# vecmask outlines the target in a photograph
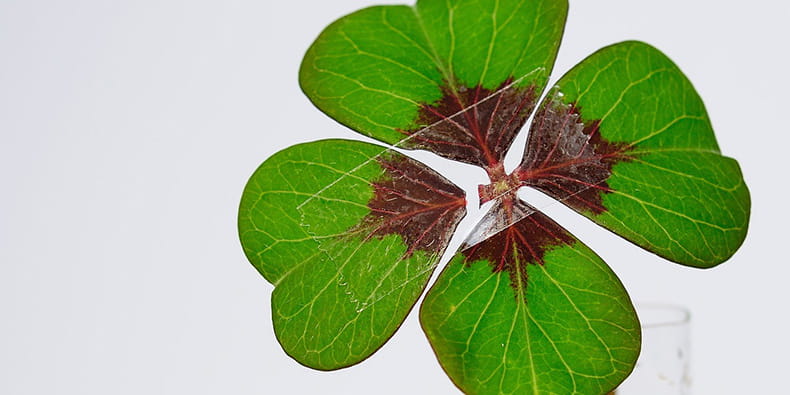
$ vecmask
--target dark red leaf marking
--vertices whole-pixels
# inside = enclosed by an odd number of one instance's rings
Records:
[[[437,253],[443,252],[456,227],[467,211],[464,191],[431,169],[418,162],[403,156],[383,156],[378,158],[378,163],[384,170],[385,176],[373,182],[375,192],[373,199],[367,204],[371,211],[351,232],[367,234],[366,239],[394,234],[401,235],[408,249],[405,255],[410,256],[416,250]]]
[[[512,87],[512,79],[508,79],[493,91],[478,86],[473,88],[463,87],[455,91],[449,88],[447,83],[443,88],[443,97],[435,103],[422,105],[415,128],[402,133],[412,136],[404,144],[404,148],[428,150],[446,158],[479,166],[487,170],[492,179],[504,176],[503,160],[517,133],[522,127],[535,107],[537,98],[534,86],[524,87]]]
[[[469,248],[463,252],[465,257],[464,262],[468,265],[476,261],[483,260],[490,263],[494,273],[508,271],[511,280],[511,284],[515,289],[520,284],[527,285],[527,267],[530,263],[543,265],[545,253],[556,246],[565,245],[572,245],[576,240],[572,235],[545,215],[518,199],[515,194],[511,193],[502,197],[499,205],[495,205],[495,209],[500,211],[493,213],[500,217],[502,223],[511,223],[506,219],[517,210],[517,205],[522,205],[524,210],[531,213],[523,218],[483,241]]]
[[[579,108],[572,104],[563,103],[557,96],[546,99],[534,118],[531,126],[524,158],[516,173],[521,185],[531,186],[559,200],[578,211],[588,211],[598,214],[607,211],[602,202],[602,194],[612,192],[606,181],[611,175],[613,167],[616,163],[632,159],[627,152],[630,148],[627,144],[609,142],[603,139],[599,132],[599,120],[585,121],[580,118]]]

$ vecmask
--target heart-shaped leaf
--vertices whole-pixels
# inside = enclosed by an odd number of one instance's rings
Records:
[[[631,372],[639,352],[640,332],[638,320],[624,288],[611,270],[597,255],[548,217],[509,196],[495,204],[492,215],[506,224],[513,211],[525,212],[521,219],[485,240],[458,253],[444,270],[427,295],[421,309],[421,322],[442,366],[458,387],[467,393],[486,394],[506,393],[553,394],[601,394],[611,390]],[[489,229],[478,229],[477,232],[487,233]]]
[[[567,2],[554,0],[499,1],[495,0],[419,0],[415,6],[382,6],[367,8],[344,17],[327,27],[307,52],[300,71],[300,82],[304,91],[317,107],[340,122],[366,135],[400,147],[429,150],[448,158],[477,165],[498,173],[502,173],[501,163],[513,139],[532,111],[550,73],[557,51],[567,12]]]
[[[532,125],[524,159],[517,173],[523,184],[537,188],[633,242],[670,260],[691,266],[710,267],[727,260],[742,243],[747,231],[749,216],[749,194],[736,161],[721,155],[702,101],[692,85],[674,63],[654,47],[638,42],[624,42],[603,49],[587,58],[564,76],[541,105]]]
[[[335,369],[359,362],[379,348],[399,326],[420,295],[465,210],[464,192],[422,164],[399,154],[371,144],[340,140],[326,140],[291,147],[272,156],[253,174],[245,189],[239,215],[239,229],[243,246],[248,257],[267,279],[276,285],[272,298],[275,333],[286,352],[301,363],[319,369]]]

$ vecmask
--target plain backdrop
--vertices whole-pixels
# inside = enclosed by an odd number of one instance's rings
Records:
[[[236,236],[236,211],[243,186],[254,169],[269,155],[294,143],[332,137],[361,138],[316,110],[298,89],[297,72],[302,55],[322,28],[338,17],[382,0],[70,1],[0,0],[0,394],[347,394],[458,393],[438,365],[413,313],[391,341],[365,363],[333,373],[315,372],[289,359],[277,344],[271,324],[270,295],[273,289],[246,261]],[[693,312],[693,382],[696,395],[785,393],[790,326],[787,316],[790,279],[787,231],[788,109],[788,47],[790,12],[786,1],[695,1],[573,0],[554,78],[600,47],[627,39],[645,40],[663,50],[683,69],[705,100],[723,152],[739,160],[753,197],[750,236],[731,261],[713,270],[701,271],[676,266],[637,248],[557,204],[546,201],[536,203],[599,253],[618,273],[635,300],[672,302],[688,306]],[[464,167],[444,171],[457,183],[470,189],[485,179],[482,172]],[[445,170],[447,162],[419,152],[416,156]]]

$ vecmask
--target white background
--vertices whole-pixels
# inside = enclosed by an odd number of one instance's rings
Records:
[[[432,355],[414,314],[383,349],[361,365],[332,373],[315,372],[286,357],[275,340],[270,319],[270,286],[246,261],[237,240],[235,224],[238,201],[248,175],[268,156],[293,143],[331,137],[359,138],[312,107],[297,86],[297,68],[305,50],[326,23],[373,2],[368,0],[298,1],[68,1],[0,0],[0,394],[104,394],[457,393]],[[555,204],[541,203],[545,210],[597,251],[619,274],[635,300],[680,302],[693,310],[693,363],[695,395],[778,393],[786,391],[790,273],[788,253],[788,112],[788,4],[782,1],[571,1],[568,25],[555,70],[557,76],[599,47],[629,38],[656,44],[681,66],[704,98],[724,153],[739,159],[753,196],[752,224],[746,243],[730,262],[707,272],[680,267],[648,254]],[[465,167],[447,174],[466,188],[484,181],[482,172]],[[417,155],[433,164],[446,165],[430,155]]]

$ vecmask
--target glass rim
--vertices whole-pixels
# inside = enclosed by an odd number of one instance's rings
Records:
[[[642,328],[644,329],[666,327],[680,326],[689,324],[691,317],[691,312],[687,307],[677,304],[667,303],[645,302],[636,302],[634,306]],[[651,318],[653,319],[646,319],[643,313],[648,311],[665,313],[660,319]]]

